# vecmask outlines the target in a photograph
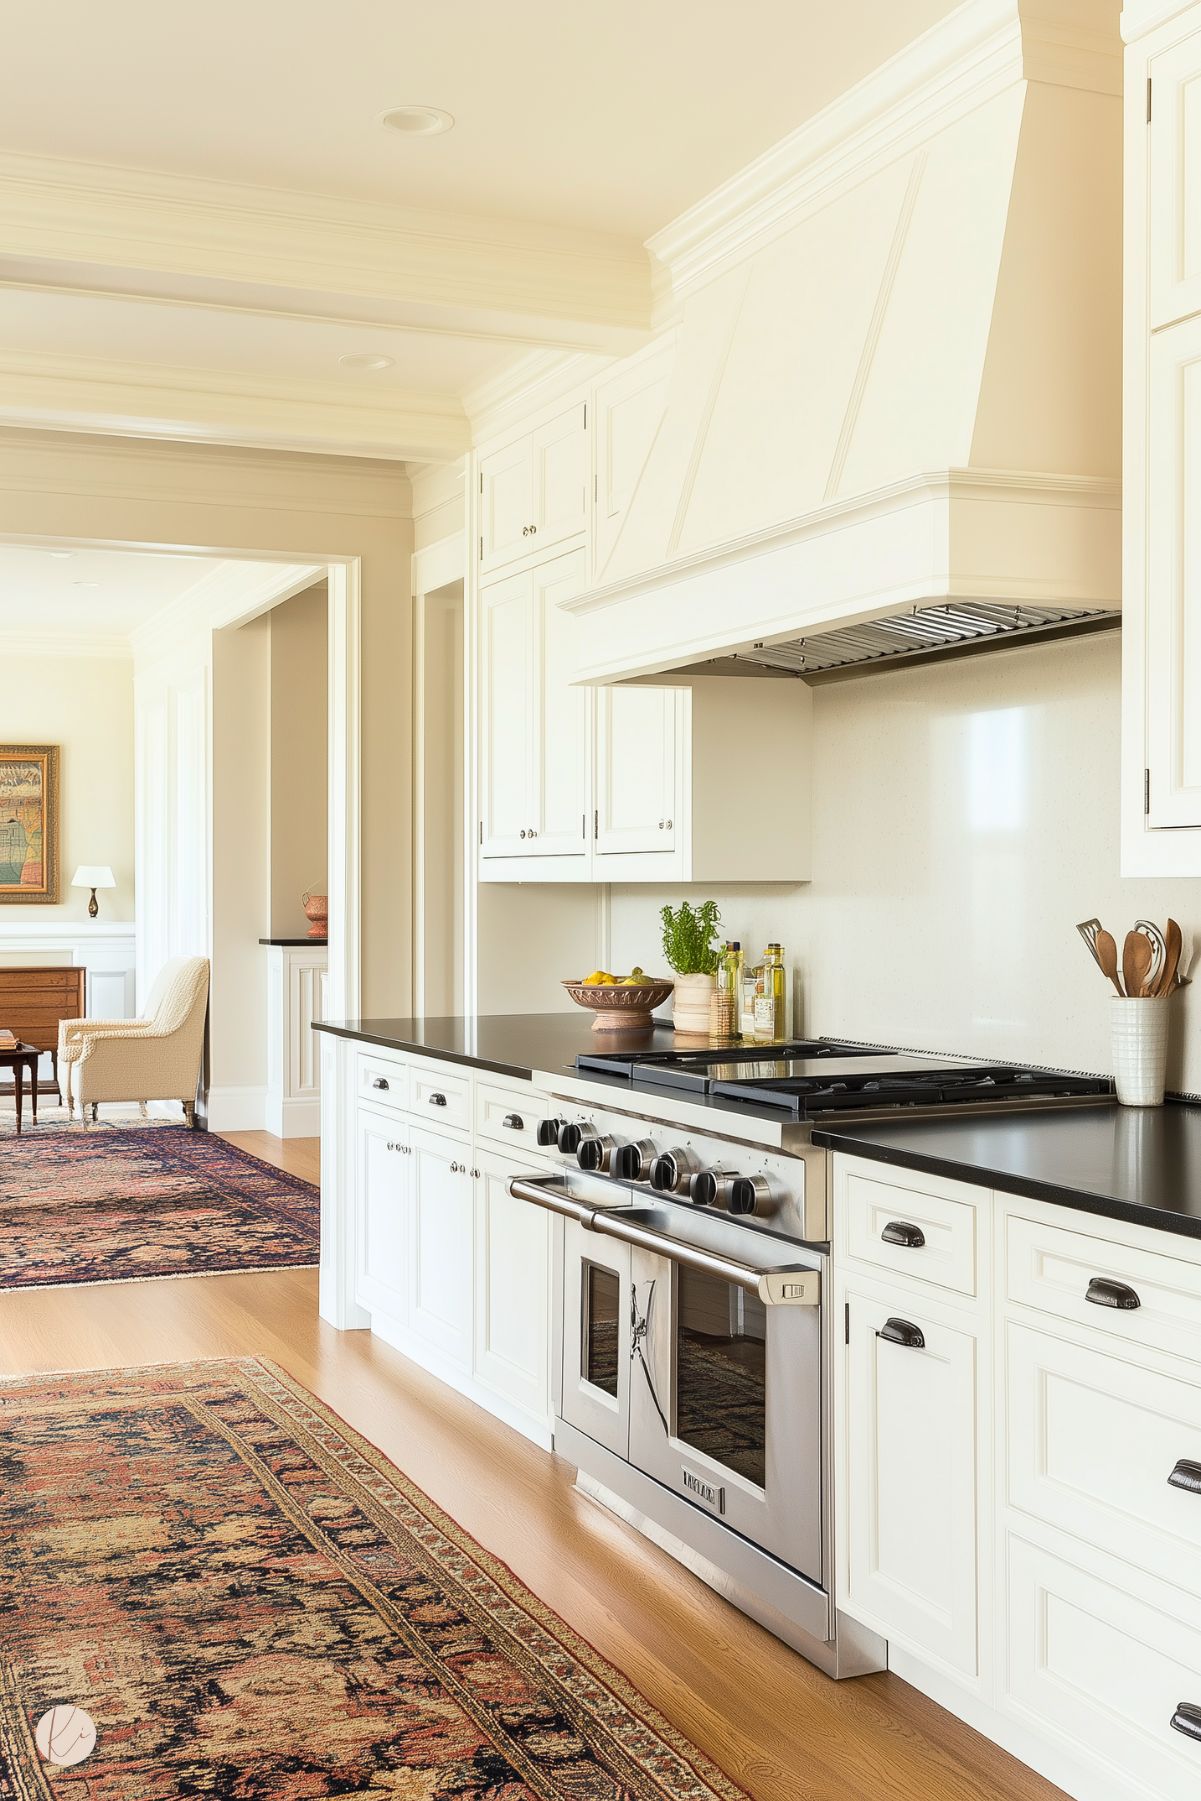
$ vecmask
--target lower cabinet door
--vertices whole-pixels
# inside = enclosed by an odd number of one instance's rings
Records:
[[[978,1672],[976,1342],[971,1334],[945,1328],[914,1312],[908,1295],[891,1308],[873,1298],[851,1295],[844,1404],[847,1465],[846,1549],[847,1589],[839,1604],[883,1634],[971,1676]]]
[[[414,1334],[452,1359],[470,1368],[472,1335],[473,1184],[470,1144],[414,1127],[410,1130],[413,1227],[409,1290],[409,1327]]]
[[[1070,1558],[1011,1534],[1007,1548],[1007,1709],[1030,1718],[1053,1738],[1069,1735],[1075,1752],[1095,1759],[1111,1785],[1104,1790],[1137,1801],[1195,1801],[1201,1793],[1201,1636],[1195,1604],[1180,1596],[1182,1618],[1131,1594]]]
[[[412,1225],[411,1154],[409,1150],[409,1128],[395,1118],[360,1107],[357,1114],[357,1211],[355,1235],[355,1297],[360,1305],[404,1325],[409,1319],[410,1251]]]
[[[508,1182],[515,1169],[511,1159],[487,1155],[476,1158],[480,1174],[475,1184],[475,1328],[474,1373],[477,1379],[500,1397],[540,1421],[550,1420],[550,1273],[551,1215],[508,1194]]]

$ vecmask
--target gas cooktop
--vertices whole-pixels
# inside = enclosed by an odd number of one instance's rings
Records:
[[[750,1045],[695,1052],[588,1052],[577,1057],[576,1069],[623,1078],[642,1088],[660,1086],[684,1093],[776,1110],[796,1120],[837,1112],[995,1105],[1036,1105],[1109,1098],[1113,1089],[1109,1080],[986,1061],[878,1051],[832,1040],[807,1040],[767,1047]]]

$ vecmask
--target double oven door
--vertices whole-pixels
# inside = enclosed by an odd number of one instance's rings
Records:
[[[566,1217],[561,1231],[562,1419],[816,1583],[823,1583],[823,1345],[821,1293],[825,1262],[820,1254],[669,1203],[594,1214],[592,1220]]]

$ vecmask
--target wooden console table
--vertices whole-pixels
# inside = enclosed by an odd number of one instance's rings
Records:
[[[86,970],[81,966],[67,965],[54,967],[20,967],[0,968],[0,1026],[8,1027],[24,1045],[52,1054],[55,1089],[59,1087],[57,1055],[59,1025],[62,1020],[79,1018],[84,1015]]]

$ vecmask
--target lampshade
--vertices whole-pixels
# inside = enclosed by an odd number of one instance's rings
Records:
[[[113,888],[117,885],[111,869],[106,866],[78,866],[72,878],[71,886],[92,889]]]

